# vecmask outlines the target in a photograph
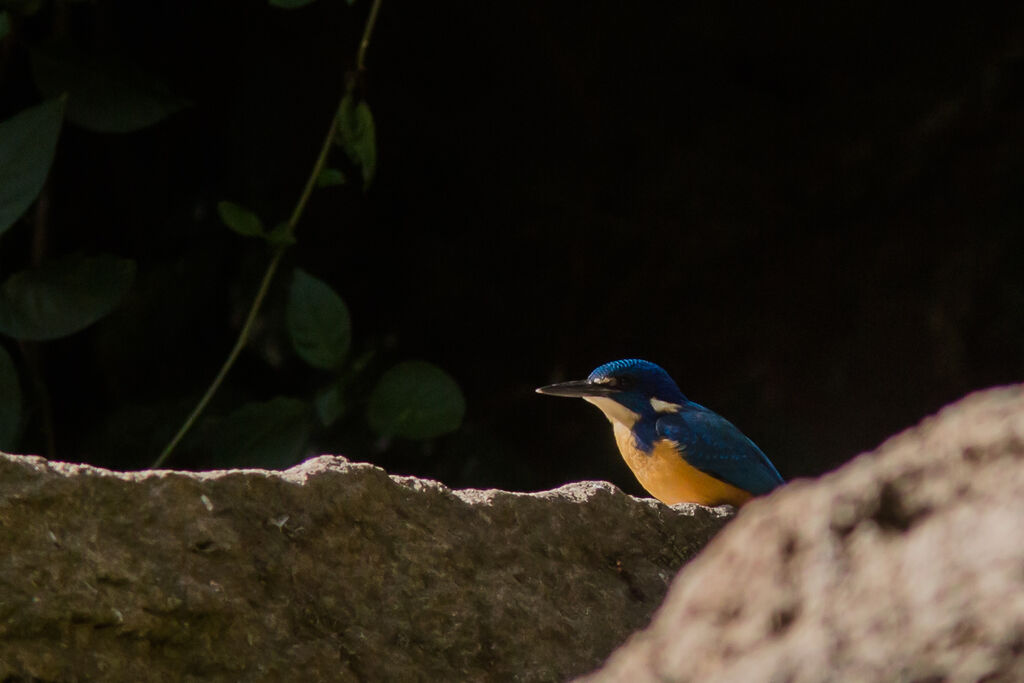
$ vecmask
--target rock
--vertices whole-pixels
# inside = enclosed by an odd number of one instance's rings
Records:
[[[653,624],[614,654],[605,668],[584,680],[593,682],[640,681],[1024,681],[1024,386],[975,393],[818,482],[795,482],[769,497],[746,505],[731,525],[680,573]]]
[[[593,669],[630,633],[646,624],[676,571],[729,519],[731,508],[671,507],[630,497],[608,484],[582,482],[539,494],[451,490],[433,481],[388,476],[381,468],[323,456],[286,472],[258,471],[119,473],[30,457],[1,455],[0,464],[0,681],[416,681],[560,681]]]

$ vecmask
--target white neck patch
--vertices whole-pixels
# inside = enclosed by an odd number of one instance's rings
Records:
[[[587,396],[582,398],[587,401],[598,407],[612,424],[619,423],[630,429],[636,423],[640,416],[612,399],[604,397]]]
[[[660,400],[656,398],[651,398],[650,403],[655,412],[664,414],[665,413],[676,413],[683,409],[681,405]]]

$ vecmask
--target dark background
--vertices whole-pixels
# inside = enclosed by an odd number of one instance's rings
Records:
[[[357,348],[381,349],[381,359],[424,358],[444,367],[462,386],[469,406],[462,430],[431,443],[382,443],[355,427],[318,436],[311,446],[450,484],[532,490],[598,477],[640,492],[617,454],[605,418],[585,403],[536,396],[534,386],[585,376],[596,365],[620,357],[643,357],[663,365],[689,397],[725,415],[759,443],[787,478],[822,474],[973,389],[1021,380],[1024,375],[1024,23],[1019,6],[910,9],[873,1],[846,8],[597,2],[384,3],[368,56],[366,96],[375,116],[380,160],[376,179],[367,194],[355,185],[315,193],[282,272],[298,265],[333,284],[351,307]],[[149,2],[71,4],[30,17],[4,48],[0,100],[3,118],[37,100],[27,65],[29,46],[50,36],[57,21],[83,48],[117,50],[159,76],[193,105],[154,127],[122,136],[65,128],[51,180],[50,251],[107,250],[139,261],[139,279],[119,312],[81,334],[42,347],[57,423],[57,457],[125,468],[143,467],[212,377],[229,349],[267,259],[266,249],[225,230],[213,208],[223,198],[252,206],[271,223],[286,218],[306,178],[353,61],[369,2],[318,1],[303,10],[283,11],[255,2]],[[280,330],[285,274],[277,280],[255,339],[211,409],[215,415],[245,400],[312,393],[324,380],[293,357]],[[28,248],[25,228],[5,236],[3,258]],[[42,439],[30,421],[23,451],[40,452]]]

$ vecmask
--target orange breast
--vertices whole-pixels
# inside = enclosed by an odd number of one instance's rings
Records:
[[[712,506],[723,504],[742,505],[753,497],[750,493],[704,473],[688,464],[670,442],[663,440],[656,442],[651,453],[645,453],[636,447],[631,431],[623,425],[616,423],[614,431],[619,449],[625,461],[644,488],[654,497],[668,505],[684,502],[689,502]]]

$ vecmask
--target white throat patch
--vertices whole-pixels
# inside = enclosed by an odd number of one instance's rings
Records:
[[[651,398],[650,403],[653,409],[658,413],[676,413],[683,409],[681,405],[660,400],[656,398]]]
[[[613,425],[617,423],[631,429],[640,416],[612,399],[604,397],[600,397],[588,396],[583,398],[599,408]]]

